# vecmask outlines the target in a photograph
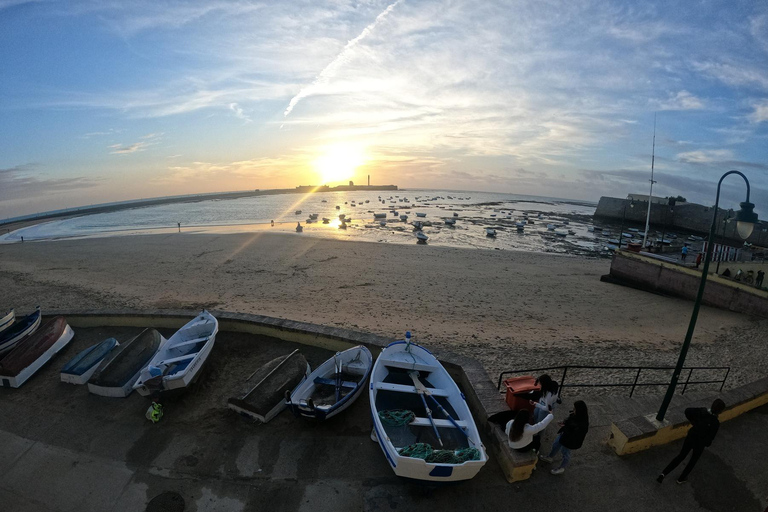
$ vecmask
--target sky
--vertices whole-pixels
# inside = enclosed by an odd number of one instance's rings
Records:
[[[0,219],[66,207],[165,195],[347,183],[397,184],[401,187],[506,192],[597,201],[601,195],[624,197],[630,193],[648,193],[655,120],[655,196],[681,195],[692,201],[714,205],[718,178],[729,169],[739,169],[749,178],[757,211],[768,215],[768,1],[622,1],[330,0],[177,2],[156,0],[40,1],[0,0]],[[721,204],[728,208],[745,199],[744,181],[732,176],[724,182]]]

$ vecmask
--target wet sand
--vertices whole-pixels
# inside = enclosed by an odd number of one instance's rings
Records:
[[[438,351],[449,350],[479,358],[493,378],[501,370],[572,364],[674,364],[690,318],[693,303],[600,282],[599,277],[609,271],[610,260],[535,253],[340,241],[272,233],[216,235],[169,234],[0,245],[0,309],[15,307],[20,315],[40,304],[44,310],[56,309],[123,308],[149,309],[207,308],[253,313],[367,331],[397,339],[410,329],[416,340]],[[767,324],[738,314],[705,307],[700,314],[688,364],[734,365],[731,381],[736,384],[765,369],[766,357],[753,355],[749,349]]]

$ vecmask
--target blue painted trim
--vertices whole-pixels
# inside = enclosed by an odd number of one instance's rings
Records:
[[[377,427],[376,419],[374,417],[373,407],[371,411],[374,430],[379,441],[379,444],[386,457],[390,463],[393,468],[398,467],[387,449],[386,441],[382,436],[379,431]]]
[[[411,345],[421,349],[428,353],[428,354],[432,355],[432,354],[429,350],[422,346],[414,342],[411,342]],[[386,347],[388,348],[392,346],[401,344],[405,344],[408,342],[400,340],[402,341],[396,341],[391,343]]]
[[[451,466],[435,466],[429,474],[429,476],[438,477],[449,477],[452,475],[453,467]]]

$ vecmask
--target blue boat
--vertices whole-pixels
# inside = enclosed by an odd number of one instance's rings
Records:
[[[8,328],[4,330],[0,336],[0,356],[10,351],[23,339],[27,336],[35,332],[40,325],[41,319],[41,313],[39,305],[35,312],[19,320]]]
[[[74,384],[85,384],[90,378],[104,358],[120,343],[114,338],[108,338],[97,344],[89,347],[79,353],[63,367],[60,373],[60,377],[62,382]]]

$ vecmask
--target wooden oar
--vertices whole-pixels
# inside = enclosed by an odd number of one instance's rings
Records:
[[[420,387],[415,384],[421,384],[418,380],[418,372],[408,372],[408,373],[414,381],[414,386],[422,401],[425,408],[426,413],[441,447],[443,447],[442,439],[435,424],[433,419],[431,410],[428,406],[426,400],[424,396],[424,387],[422,386]]]
[[[415,384],[413,385],[422,397],[422,401],[424,394],[430,397],[439,410],[454,426],[458,430],[463,434],[472,445],[476,444],[469,435],[452,417],[442,406],[418,378],[418,372],[414,371],[407,372]]]

